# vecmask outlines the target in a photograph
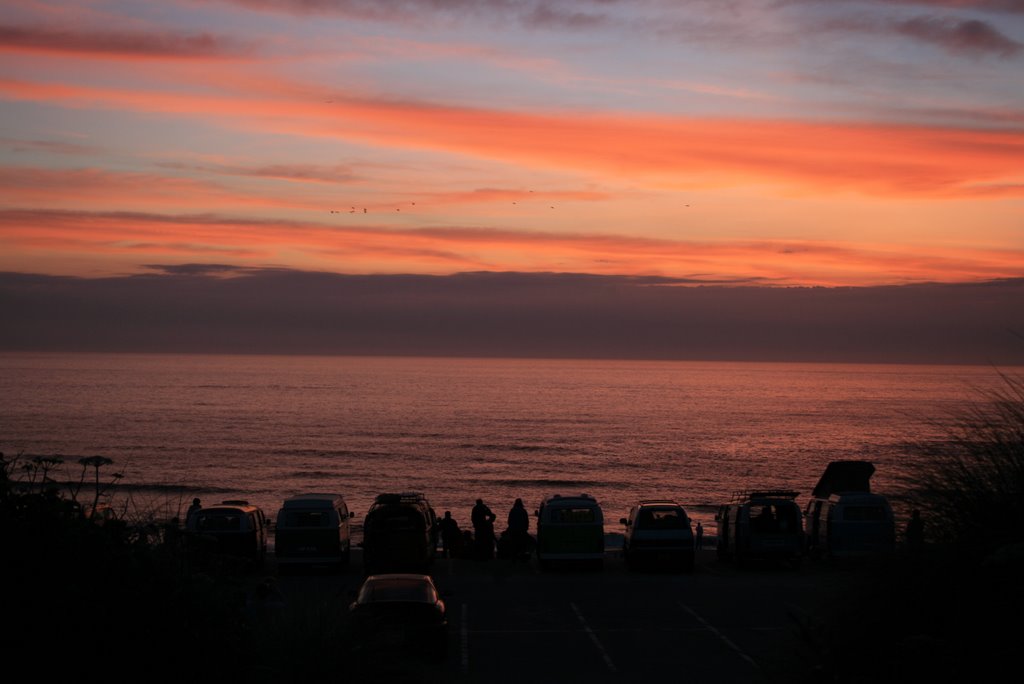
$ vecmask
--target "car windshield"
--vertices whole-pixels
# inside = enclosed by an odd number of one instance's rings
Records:
[[[413,578],[389,578],[387,579],[369,580],[363,585],[358,599],[359,603],[382,602],[393,602],[391,601],[434,603],[437,599],[433,586],[424,580]]]

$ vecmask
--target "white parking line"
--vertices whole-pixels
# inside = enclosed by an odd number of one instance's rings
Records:
[[[756,661],[744,652],[733,642],[691,608],[681,602],[677,602],[680,608],[689,614],[708,630],[716,636],[731,649],[737,653],[740,657],[756,669],[760,669]]]
[[[606,665],[611,672],[617,672],[617,669],[613,663],[609,655],[585,619],[575,603],[570,602],[570,606],[576,615],[584,630],[592,642],[599,650]]]
[[[469,659],[468,636],[469,632],[468,627],[468,605],[464,603],[461,606],[460,643],[460,650],[461,656],[460,663],[461,669],[463,673],[468,673],[469,663]]]

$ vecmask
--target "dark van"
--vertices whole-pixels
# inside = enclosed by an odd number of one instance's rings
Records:
[[[751,559],[788,561],[796,567],[802,558],[804,545],[803,516],[795,500],[799,492],[784,490],[754,490],[737,493],[730,502],[721,506],[715,518],[718,526],[718,541],[717,550],[719,558],[736,560],[739,565]]]
[[[876,468],[869,461],[850,461],[830,462],[814,490],[805,510],[808,552],[813,557],[843,558],[893,552],[895,546],[895,525],[893,513],[888,500],[882,495],[871,492],[870,480]]]
[[[266,554],[267,521],[263,511],[258,507],[243,500],[229,500],[209,507],[204,507],[188,516],[186,530],[196,539],[206,539],[212,541],[214,552],[222,555],[242,557],[262,564]]]
[[[588,565],[597,568],[603,567],[604,557],[604,542],[603,513],[601,507],[594,497],[587,494],[564,496],[556,494],[543,499],[537,512],[537,555],[541,566],[546,569],[556,563],[568,563]]]
[[[408,492],[382,494],[378,495],[368,511],[364,521],[363,540],[364,566],[367,573],[408,572],[422,572],[432,564],[437,544],[437,528],[435,512],[422,493]]]
[[[343,497],[338,494],[301,494],[286,499],[278,513],[275,532],[275,556],[279,567],[302,565],[329,565],[337,567],[345,567],[349,564],[351,548],[350,537],[350,520],[352,516]]]

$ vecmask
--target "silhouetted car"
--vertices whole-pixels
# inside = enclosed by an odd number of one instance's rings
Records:
[[[803,516],[795,500],[799,492],[785,490],[756,490],[737,492],[732,501],[720,507],[715,519],[718,525],[718,556],[722,559],[733,559],[740,565],[752,559],[789,561],[794,567],[799,565],[803,554],[804,546]]]
[[[681,505],[672,500],[643,500],[631,508],[628,517],[619,520],[626,528],[623,545],[624,560],[631,569],[643,563],[656,567],[677,567],[687,572],[692,571],[694,562],[694,538],[689,518]]]
[[[400,657],[409,652],[414,652],[432,659],[443,659],[447,651],[447,625],[446,608],[430,576],[421,574],[394,573],[371,575],[365,579],[354,602],[349,607],[354,623],[355,645],[362,653],[371,652],[391,657]]]
[[[871,492],[870,481],[875,469],[871,462],[857,460],[830,462],[812,493],[812,497],[805,508],[805,520],[808,551],[812,557],[825,556],[836,558],[860,556],[892,552],[895,548],[895,524],[892,510],[886,497]]]
[[[597,568],[603,567],[604,547],[603,512],[595,498],[587,494],[572,496],[563,496],[556,494],[543,499],[537,512],[537,555],[542,568],[550,567],[554,562],[587,564]]]
[[[188,518],[186,528],[195,541],[210,540],[213,550],[220,555],[243,557],[262,564],[266,554],[267,521],[263,512],[260,508],[243,500],[228,500],[210,507],[204,507],[192,513]]]
[[[437,544],[437,524],[434,510],[421,492],[379,494],[368,511],[364,521],[363,533],[364,567],[368,574],[387,572],[425,572],[433,561]]]
[[[338,494],[302,494],[286,499],[278,513],[275,535],[275,555],[280,568],[304,564],[310,565],[321,564],[342,567],[348,566],[350,558],[350,519],[353,515],[348,509],[344,498]]]

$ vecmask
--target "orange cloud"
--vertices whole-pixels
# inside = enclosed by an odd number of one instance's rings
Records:
[[[579,112],[534,113],[450,107],[419,103],[317,95],[282,84],[270,84],[271,93],[230,96],[131,90],[0,80],[0,94],[8,98],[41,101],[71,107],[112,108],[190,116],[259,131],[332,138],[396,147],[446,152],[546,168],[568,170],[659,187],[722,187],[753,184],[781,185],[810,193],[852,191],[873,195],[907,197],[1024,196],[1024,177],[1019,160],[1024,157],[1024,131],[898,125],[762,120],[714,119]]]
[[[329,203],[326,198],[294,196],[277,186],[273,195],[253,190],[249,191],[184,177],[160,174],[129,172],[116,172],[93,168],[55,169],[32,167],[0,167],[0,201],[10,206],[41,205],[69,208],[100,208],[117,207],[121,210],[179,210],[186,208],[201,210],[216,210],[249,209],[253,207],[325,210]],[[221,172],[258,178],[309,180],[317,173],[315,169],[296,167],[256,167],[251,169],[237,168]]]
[[[708,280],[765,281],[780,284],[859,285],[933,281],[968,281],[1024,276],[1024,250],[995,250],[801,241],[682,241],[607,235],[588,235],[454,228],[411,229],[375,228],[364,225],[335,226],[308,222],[237,219],[213,215],[166,215],[122,212],[85,212],[38,210],[0,211],[0,244],[12,254],[44,250],[72,250],[97,254],[176,254],[200,261],[225,254],[248,266],[282,265],[294,268],[363,273],[377,272],[446,273],[462,270],[579,272],[622,275],[655,275]]]

